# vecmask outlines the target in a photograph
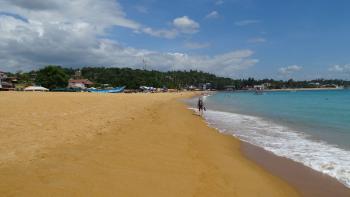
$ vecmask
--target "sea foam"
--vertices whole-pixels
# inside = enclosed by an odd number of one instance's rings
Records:
[[[334,145],[325,142],[312,139],[312,137],[301,132],[265,119],[258,117],[218,111],[208,110],[204,115],[204,117],[210,126],[216,128],[221,132],[226,134],[230,134],[237,137],[242,140],[262,148],[273,153],[278,156],[289,158],[306,166],[335,178],[346,186],[350,188],[350,151],[344,150]]]

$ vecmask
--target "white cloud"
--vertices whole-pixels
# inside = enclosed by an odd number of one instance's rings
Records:
[[[59,4],[52,0],[40,1],[42,0],[29,0],[31,1],[23,0],[12,0],[12,3],[17,6],[22,8],[34,10],[48,10],[56,8],[60,7],[59,6]]]
[[[204,43],[190,42],[186,42],[185,45],[186,48],[191,49],[201,49],[210,47],[210,43]]]
[[[205,18],[210,19],[214,19],[219,17],[219,13],[217,11],[213,11],[211,12],[208,14],[207,14]]]
[[[159,37],[161,37],[171,39],[175,38],[178,34],[179,32],[177,30],[173,29],[168,30],[164,29],[160,30],[152,30],[154,29],[147,27],[149,28],[145,28],[144,27],[143,32],[148,34],[152,36]]]
[[[334,65],[329,68],[329,71],[343,73],[350,73],[350,64],[345,64],[347,65]]]
[[[143,32],[147,34],[152,36],[165,38],[170,39],[176,38],[178,35],[183,34],[193,34],[198,32],[199,30],[200,25],[195,21],[186,16],[182,16],[184,17],[179,17],[174,19],[172,23],[172,27],[169,29],[153,29],[149,27],[143,28],[142,31]]]
[[[39,22],[43,24],[54,24],[58,26],[69,25],[73,25],[77,23],[86,23],[91,25],[94,30],[103,31],[103,29],[114,25],[134,29],[140,28],[140,24],[127,18],[118,2],[111,0],[104,0],[97,3],[93,0],[62,0],[58,1],[50,0],[43,1],[39,0],[33,0],[29,1],[25,0],[2,0],[0,3],[0,11],[13,13],[17,14],[34,22]]]
[[[237,71],[248,68],[256,64],[258,60],[253,58],[253,50],[238,50],[214,56],[201,56],[182,53],[171,53],[154,51],[143,49],[138,49],[121,45],[117,41],[104,38],[108,34],[107,29],[116,26],[120,26],[147,33],[151,35],[171,38],[182,32],[195,33],[200,25],[187,17],[182,17],[174,23],[174,27],[170,30],[156,30],[144,27],[139,23],[127,18],[120,5],[113,0],[94,1],[90,0],[78,0],[72,1],[68,0],[56,1],[50,0],[44,1],[34,0],[30,1],[20,0],[11,1],[3,0],[0,4],[0,12],[6,12],[18,15],[26,19],[5,15],[0,15],[0,68],[5,71],[30,70],[49,64],[55,64],[72,67],[94,65],[99,66],[126,67],[139,68],[143,66],[142,59],[147,61],[150,69],[164,70],[197,69],[222,75],[228,76]]]
[[[179,17],[174,19],[173,22],[174,27],[176,28],[183,33],[192,34],[198,32],[198,30],[200,26],[197,22],[191,19],[187,16],[182,16],[184,17]]]
[[[240,26],[247,26],[248,25],[260,23],[260,20],[243,20],[235,22],[235,25]]]
[[[252,38],[248,39],[248,43],[253,43],[254,44],[258,43],[262,43],[266,42],[266,39],[262,37],[254,37],[256,38]]]
[[[297,65],[290,65],[292,66],[283,67],[279,68],[279,73],[283,75],[290,75],[297,72],[302,70],[302,67]]]
[[[29,1],[25,0],[4,0],[0,2],[0,11],[14,13],[23,17],[31,20],[31,22],[39,22],[44,25],[48,24],[60,26],[65,26],[65,28],[69,28],[69,24],[73,26],[77,23],[83,23],[87,24],[92,32],[96,32],[96,34],[103,34],[106,28],[113,26],[119,26],[132,29],[135,32],[142,32],[152,36],[167,38],[173,38],[182,33],[196,33],[199,27],[198,23],[188,18],[187,16],[174,19],[174,26],[177,28],[167,29],[162,29],[156,30],[152,28],[143,26],[143,25],[133,20],[128,19],[121,6],[115,0],[104,0],[97,3],[93,0],[74,0],[76,1],[66,0],[57,1],[51,0],[44,1],[38,0],[33,0]],[[146,7],[138,6],[135,8],[142,12],[147,11]]]
[[[249,58],[253,55],[253,52],[249,50],[237,50],[239,51],[234,51],[223,54],[217,55],[212,57],[208,56],[191,56],[187,54],[181,53],[170,53],[164,54],[160,56],[157,56],[157,58],[161,57],[164,58],[160,61],[168,64],[168,66],[164,65],[165,70],[169,70],[169,66],[174,65],[170,69],[180,70],[187,69],[196,69],[214,73],[224,76],[230,76],[234,75],[237,71],[246,69],[256,64],[258,61],[257,59],[253,59]],[[154,60],[150,60],[146,61],[155,63]],[[156,60],[159,61],[160,59]]]

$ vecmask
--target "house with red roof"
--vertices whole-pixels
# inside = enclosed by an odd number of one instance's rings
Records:
[[[94,83],[87,79],[70,79],[68,82],[68,88],[78,88],[85,89],[91,87]]]

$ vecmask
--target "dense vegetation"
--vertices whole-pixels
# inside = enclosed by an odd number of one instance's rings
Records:
[[[193,85],[197,86],[201,84],[207,83],[211,83],[214,87],[223,89],[225,85],[232,84],[233,80],[229,78],[218,77],[212,74],[192,70],[188,71],[171,71],[167,72],[153,71],[155,70],[150,71],[137,69],[123,68],[115,68],[87,67],[82,69],[83,76],[99,84],[109,84],[113,86],[124,85],[128,88],[135,89],[142,85],[157,87],[179,88],[184,88]]]
[[[39,84],[49,89],[53,89],[58,88],[65,87],[68,85],[68,81],[70,76],[65,72],[65,70],[58,66],[48,66],[36,72],[35,83],[38,84]]]
[[[81,68],[82,77],[86,78],[95,83],[95,87],[100,87],[106,84],[110,86],[125,86],[129,89],[136,89],[142,86],[164,87],[171,88],[186,88],[192,85],[199,86],[206,83],[210,83],[211,87],[219,90],[224,89],[227,85],[235,89],[241,89],[266,83],[270,84],[270,88],[278,89],[283,88],[298,88],[317,87],[323,85],[333,85],[350,86],[350,81],[338,80],[328,80],[320,79],[309,81],[295,81],[291,79],[287,81],[280,81],[269,79],[257,80],[253,78],[243,79],[234,79],[216,76],[212,74],[194,70],[186,71],[171,71],[165,72],[126,68],[87,67]],[[16,76],[20,84],[26,84],[30,85],[34,83],[52,89],[66,87],[69,77],[73,76],[78,69],[64,68],[57,66],[48,66],[37,71],[25,72],[18,72],[14,74],[9,73],[10,76]]]

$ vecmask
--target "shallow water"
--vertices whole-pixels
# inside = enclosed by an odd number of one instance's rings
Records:
[[[208,97],[203,98],[207,108],[205,118],[211,126],[217,128],[222,132],[234,135],[245,141],[261,147],[279,156],[286,157],[303,164],[307,166],[336,178],[350,188],[350,90],[331,90],[329,91],[309,91],[287,92],[267,92],[262,95],[256,95],[250,92],[235,93],[229,92],[221,92]],[[192,100],[193,105],[196,100]]]

